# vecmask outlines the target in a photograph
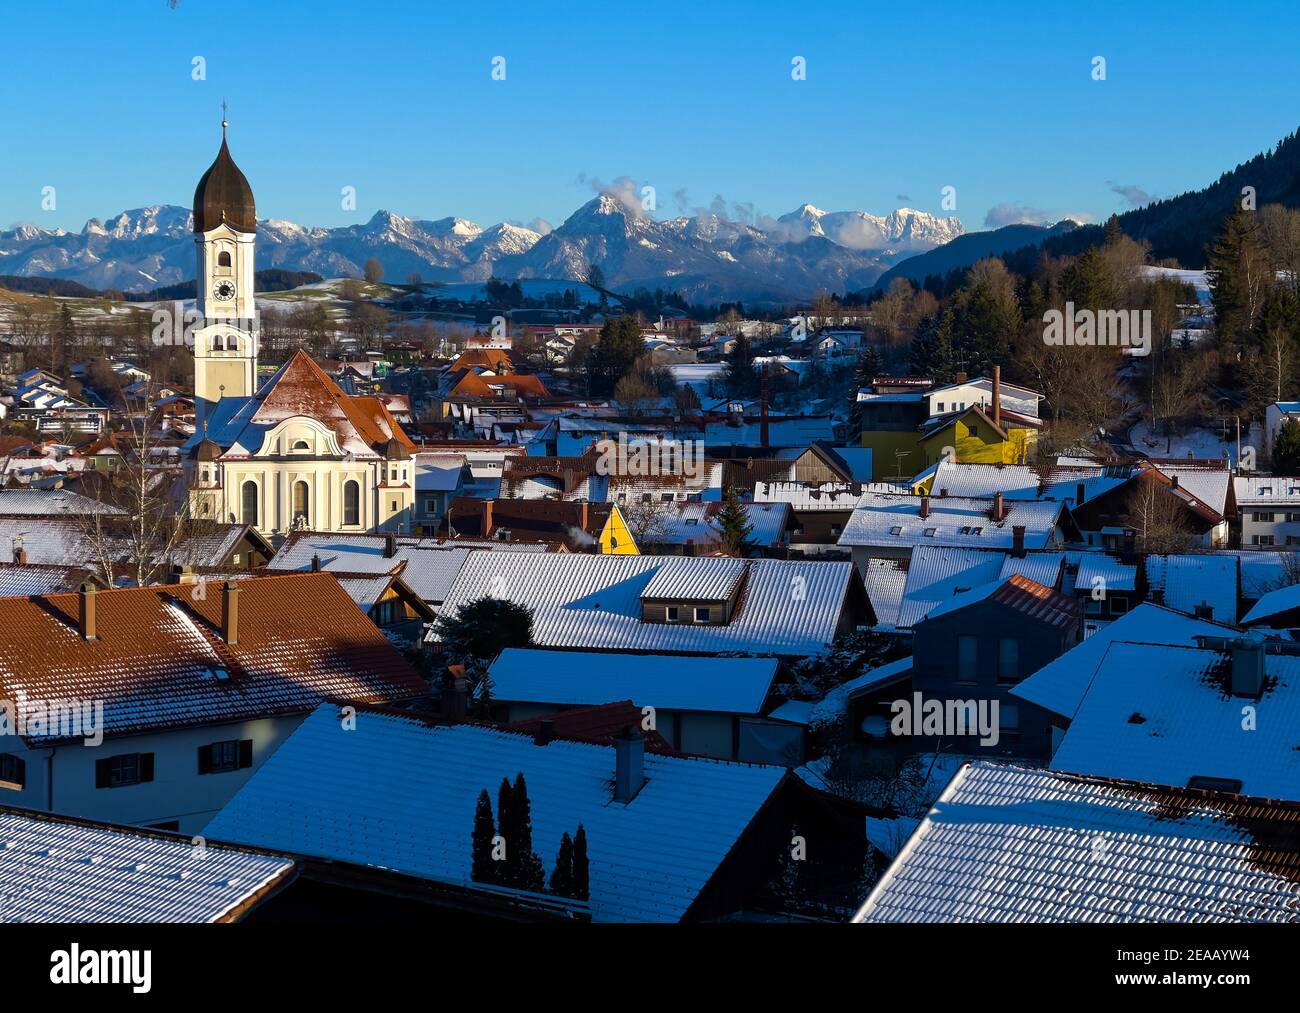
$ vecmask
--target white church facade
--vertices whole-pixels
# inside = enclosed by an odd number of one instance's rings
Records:
[[[350,532],[411,531],[415,481],[414,445],[379,398],[348,396],[304,351],[298,351],[259,389],[257,385],[258,325],[254,298],[255,206],[250,186],[229,153],[223,121],[223,141],[216,160],[199,182],[194,199],[194,227],[197,255],[197,325],[193,330],[197,429],[184,448],[192,516],[249,524],[268,536],[299,530]]]

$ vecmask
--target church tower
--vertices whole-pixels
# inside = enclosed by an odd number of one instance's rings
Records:
[[[254,256],[256,221],[254,198],[247,180],[231,158],[226,139],[227,122],[222,118],[223,139],[215,161],[199,181],[194,197],[193,218],[197,258],[197,323],[193,331],[195,366],[195,392],[197,419],[201,429],[210,417],[214,404],[222,397],[246,397],[256,393],[257,363],[259,333],[254,298]]]

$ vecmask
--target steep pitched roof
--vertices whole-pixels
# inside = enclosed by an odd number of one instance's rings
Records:
[[[207,437],[226,447],[230,456],[251,455],[261,449],[264,433],[290,417],[304,417],[316,420],[334,432],[343,451],[364,457],[383,456],[391,439],[412,453],[416,448],[379,396],[348,396],[338,385],[306,352],[299,349],[252,398],[219,400]],[[227,417],[220,410],[226,400],[232,400],[233,414]]]
[[[221,635],[223,589],[212,582],[100,591],[96,596],[97,640],[80,638],[78,594],[0,598],[0,698],[14,699],[103,701],[105,733],[109,735],[307,711],[327,698],[379,702],[411,699],[426,692],[426,685],[329,573],[310,573],[240,580],[238,644],[228,644]],[[29,740],[59,737],[28,734]]]

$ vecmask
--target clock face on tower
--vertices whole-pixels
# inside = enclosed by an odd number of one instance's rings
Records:
[[[219,301],[225,302],[233,299],[236,294],[236,289],[234,284],[227,280],[219,281],[214,287],[213,292],[215,298]]]

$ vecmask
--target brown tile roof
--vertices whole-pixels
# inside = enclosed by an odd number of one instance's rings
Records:
[[[496,394],[492,386],[502,386],[510,388],[519,396],[542,398],[549,398],[549,392],[537,376],[529,374],[483,375],[467,372],[450,393],[452,397],[492,397]]]
[[[348,396],[306,352],[299,349],[257,396],[260,402],[250,421],[260,424],[274,423],[291,416],[298,415],[315,419],[334,431],[345,451],[350,440],[357,438],[381,456],[390,439],[395,439],[412,451],[417,449],[380,398],[373,396]]]
[[[1048,625],[1066,628],[1077,622],[1081,606],[1078,600],[1019,574],[1014,574],[989,596],[988,600],[1000,603]]]
[[[628,724],[639,728],[643,719],[642,711],[630,699],[597,706],[580,708],[540,715],[504,725],[506,729],[536,735],[543,719],[553,722],[553,734],[555,738],[610,746]],[[658,731],[643,732],[647,752],[665,755],[680,755]]]
[[[309,711],[326,699],[382,702],[408,700],[426,693],[425,683],[329,573],[302,573],[238,581],[238,644],[227,644],[221,634],[223,586],[215,582],[102,591],[95,595],[97,639],[89,642],[80,637],[78,594],[0,599],[0,698],[14,700],[21,691],[30,700],[103,701],[105,734],[118,734]]]
[[[511,531],[511,541],[556,541],[564,543],[573,549],[580,549],[591,544],[602,532],[614,508],[611,504],[535,499],[503,499],[487,500],[471,497],[455,497],[439,534],[447,535],[446,523],[449,517],[457,538],[489,538],[503,529]],[[490,506],[491,521],[485,529],[484,522]],[[575,528],[585,532],[586,538],[575,535]]]

